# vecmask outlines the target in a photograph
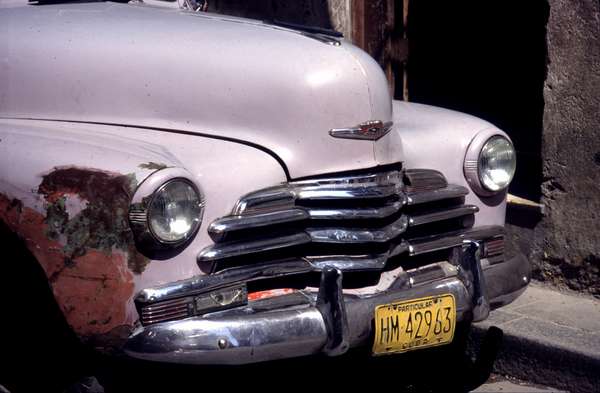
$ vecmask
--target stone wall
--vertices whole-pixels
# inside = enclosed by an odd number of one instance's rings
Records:
[[[535,278],[600,296],[600,79],[600,2],[596,0],[549,0],[550,14],[547,26],[548,68],[544,91],[545,104],[542,148],[543,168],[542,201],[546,208],[541,224],[536,229],[536,239],[533,257],[535,264]]]

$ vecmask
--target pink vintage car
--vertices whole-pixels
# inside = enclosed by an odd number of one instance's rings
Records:
[[[286,26],[174,8],[104,2],[28,4],[26,0],[10,0],[0,5],[0,227],[22,239],[2,246],[32,255],[43,271],[66,322],[81,340],[99,348],[121,350],[133,358],[188,364],[240,364],[323,353],[334,356],[358,346],[371,346],[373,354],[397,353],[451,343],[458,327],[487,318],[489,311],[514,300],[529,283],[530,265],[524,256],[505,253],[505,212],[507,188],[515,172],[515,151],[507,134],[483,120],[449,110],[391,100],[385,75],[372,58],[331,31]]]

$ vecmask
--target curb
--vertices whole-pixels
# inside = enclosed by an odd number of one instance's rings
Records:
[[[600,392],[600,352],[594,358],[588,354],[563,346],[556,345],[548,341],[535,340],[520,334],[504,330],[504,334],[501,347],[494,364],[494,372],[503,375],[507,375],[541,385],[547,385],[574,393]],[[469,337],[469,351],[477,354],[483,338],[491,324],[487,323],[473,324]]]

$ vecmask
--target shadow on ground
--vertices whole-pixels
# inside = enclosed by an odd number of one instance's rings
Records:
[[[200,391],[206,389],[225,389],[240,388],[251,391],[331,389],[336,392],[342,389],[394,390],[404,392],[424,392],[471,391],[487,381],[491,373],[495,357],[502,339],[502,331],[492,328],[493,334],[489,334],[475,346],[480,349],[476,359],[466,351],[467,339],[464,333],[457,335],[451,345],[404,354],[375,357],[370,356],[370,348],[357,349],[339,357],[315,356],[241,366],[190,366],[154,363],[135,360],[121,356],[110,357],[93,353],[86,350],[75,353],[55,348],[56,353],[43,353],[46,365],[40,368],[36,353],[22,354],[31,359],[31,368],[18,368],[17,374],[13,374],[7,387],[11,393],[28,392],[102,393],[121,392],[179,392]]]
[[[241,388],[249,390],[331,389],[337,391],[344,389],[392,390],[410,392],[469,391],[481,385],[489,378],[502,333],[498,330],[483,340],[477,362],[466,352],[466,338],[463,333],[457,336],[453,345],[406,354],[377,357],[370,357],[369,348],[355,350],[341,357],[332,358],[317,356],[243,366],[222,367],[199,367],[150,363],[121,358],[117,359],[100,358],[95,372],[106,392],[172,392],[198,390],[206,388]]]

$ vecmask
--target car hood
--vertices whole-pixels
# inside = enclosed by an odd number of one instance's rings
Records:
[[[333,128],[351,127],[370,120],[391,121],[392,107],[385,76],[376,62],[361,50],[344,41],[339,45],[332,45],[297,31],[249,20],[136,5],[108,3],[89,3],[15,7],[0,10],[0,70],[0,117],[75,121],[147,127],[161,131],[183,132],[240,141],[257,146],[278,157],[292,178],[368,167],[401,161],[401,152],[395,131],[378,142],[332,138],[327,132]]]

